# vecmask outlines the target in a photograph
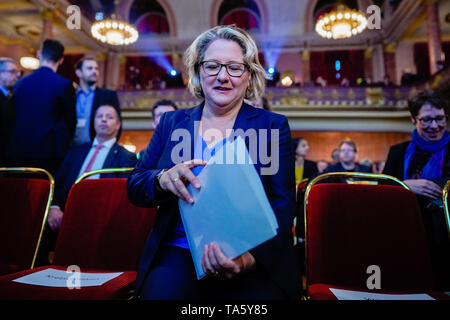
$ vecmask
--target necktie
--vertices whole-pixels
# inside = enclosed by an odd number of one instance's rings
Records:
[[[100,150],[100,149],[104,147],[104,145],[102,144],[98,144],[96,147],[94,152],[90,160],[83,173],[91,171],[91,169]]]

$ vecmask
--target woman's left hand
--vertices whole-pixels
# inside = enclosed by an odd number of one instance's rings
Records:
[[[211,276],[219,278],[230,279],[234,277],[240,273],[251,268],[255,265],[255,260],[253,256],[248,252],[247,252],[236,258],[232,260],[226,257],[216,243],[212,243],[204,246],[204,253],[202,259],[202,267],[205,273]]]

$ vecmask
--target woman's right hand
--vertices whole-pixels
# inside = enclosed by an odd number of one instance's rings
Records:
[[[196,189],[200,189],[201,186],[199,181],[196,176],[192,173],[192,169],[197,166],[205,166],[207,162],[205,160],[193,159],[176,165],[162,174],[159,181],[161,188],[164,190],[170,191],[176,195],[181,199],[187,202],[192,204],[194,201],[193,197],[191,196],[186,187],[187,183],[191,183]]]
[[[423,179],[412,179],[403,181],[406,185],[408,185],[415,194],[421,195],[434,199],[436,199],[442,196],[442,190],[440,186],[439,186],[435,183],[429,180]]]

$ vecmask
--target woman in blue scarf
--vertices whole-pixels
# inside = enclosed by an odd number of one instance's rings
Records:
[[[448,108],[447,101],[438,93],[431,90],[425,90],[408,102],[412,122],[415,126],[412,136],[412,140],[391,147],[388,156],[383,173],[394,176],[405,182],[417,196],[423,215],[423,219],[429,242],[437,289],[450,289],[450,278],[448,270],[450,270],[450,244],[443,212],[439,206],[439,202],[442,196],[442,189],[450,175],[450,152],[449,148],[450,136],[447,130],[448,114]]]

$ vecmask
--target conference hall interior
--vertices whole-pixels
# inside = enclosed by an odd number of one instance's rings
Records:
[[[296,300],[377,299],[450,299],[450,217],[447,203],[450,162],[446,152],[450,93],[450,0],[80,0],[0,0],[0,134],[0,201],[5,204],[0,219],[0,299],[123,299],[142,298],[135,290],[138,267],[148,236],[158,219],[155,206],[148,208],[128,200],[132,187],[126,177],[136,174],[133,168],[153,159],[149,145],[160,119],[167,120],[170,114],[155,116],[158,105],[171,110],[190,110],[203,102],[192,92],[185,58],[188,47],[203,32],[217,26],[233,26],[251,36],[257,48],[257,59],[265,71],[265,87],[261,98],[244,100],[244,106],[264,109],[288,120],[292,143],[290,170],[296,174],[291,239],[300,278]],[[77,168],[66,169],[76,160],[60,159],[45,166],[29,160],[33,155],[44,154],[66,136],[61,130],[52,139],[34,127],[44,112],[19,109],[45,103],[68,104],[66,97],[72,97],[72,116],[77,117],[65,153],[85,152]],[[118,123],[111,148],[120,160],[109,166],[95,162],[104,149],[99,132],[107,130],[106,124],[97,124],[97,115],[113,113]],[[100,272],[110,276],[101,284],[70,291],[70,276],[80,271],[67,266],[82,268],[81,272]],[[28,275],[54,267],[53,277],[67,275],[67,286],[62,288],[30,284]],[[48,69],[43,49],[46,44],[55,52],[63,48],[62,58]],[[61,116],[62,122],[48,130],[54,134],[68,117],[61,108],[47,114],[44,123]],[[32,155],[23,152],[25,144],[42,137],[43,141]],[[217,68],[235,82],[232,65],[219,62]],[[155,177],[155,190],[166,190],[162,183],[168,168]],[[83,120],[82,103],[97,105]],[[191,181],[187,177],[171,178],[172,183]],[[88,141],[90,146],[82,150],[74,144]],[[34,74],[39,91],[29,85]],[[67,187],[59,182],[74,174]],[[71,86],[70,93],[60,87],[64,81]],[[205,71],[205,60],[197,68],[200,74]],[[276,196],[264,185],[269,200]],[[53,75],[42,79],[44,68]],[[102,102],[98,102],[97,90],[102,90]],[[95,75],[88,75],[87,67],[95,69]],[[422,144],[428,153],[417,153]],[[441,143],[440,149],[430,147],[434,143]],[[56,99],[47,98],[54,89]],[[23,140],[22,133],[28,130],[29,136]],[[107,162],[110,156],[105,153],[102,159]],[[252,68],[245,64],[244,74]]]

